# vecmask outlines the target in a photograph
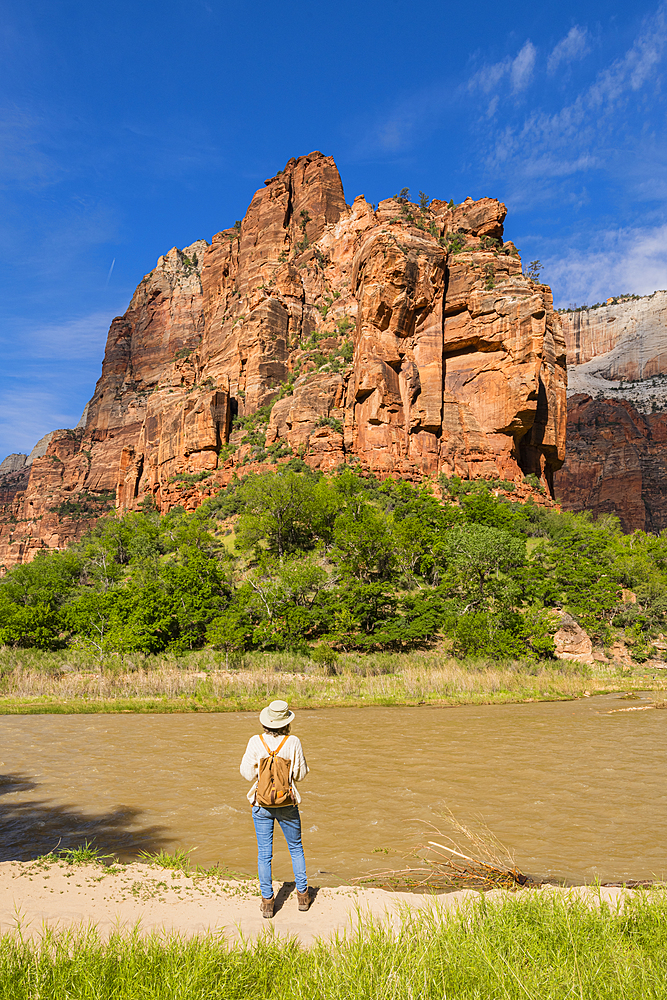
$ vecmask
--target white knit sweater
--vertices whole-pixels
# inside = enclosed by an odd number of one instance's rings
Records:
[[[309,771],[301,743],[298,737],[290,734],[277,756],[290,761],[290,783],[292,787],[296,804],[300,803],[301,797],[294,783],[304,779]],[[258,778],[259,761],[268,755],[259,735],[255,735],[250,739],[240,765],[240,773],[247,780],[253,782],[252,786],[247,796],[250,803],[254,805]],[[268,748],[273,751],[279,746],[284,737],[279,735],[264,733],[263,738]]]

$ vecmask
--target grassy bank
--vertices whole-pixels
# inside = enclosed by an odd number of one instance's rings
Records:
[[[257,710],[274,697],[287,698],[294,707],[327,707],[377,705],[456,705],[570,699],[601,693],[640,690],[666,691],[667,672],[638,666],[628,670],[607,662],[590,666],[559,661],[478,661],[460,662],[438,652],[415,652],[407,654],[341,654],[333,677],[307,657],[289,653],[248,653],[234,668],[226,669],[220,655],[205,649],[180,658],[172,655],[116,657],[94,660],[77,651],[48,652],[0,649],[0,714],[127,712],[159,713]]]
[[[220,939],[205,937],[188,940],[171,936],[116,935],[105,943],[92,930],[82,935],[46,935],[41,945],[21,941],[19,934],[0,939],[0,999],[15,1000],[112,997],[116,1000],[173,1000],[233,999],[326,1000],[337,997],[347,1000],[440,1000],[444,997],[469,998],[618,998],[643,1000],[667,997],[667,901],[660,892],[633,897],[618,912],[550,894],[527,894],[497,902],[482,899],[450,915],[437,909],[423,914],[405,912],[401,926],[394,931],[368,921],[346,940],[323,943],[308,949],[267,936],[250,946],[228,947]]]

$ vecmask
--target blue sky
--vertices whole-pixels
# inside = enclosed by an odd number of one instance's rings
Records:
[[[117,0],[113,5],[67,0],[0,0],[0,283],[0,456],[28,449],[46,431],[75,424],[98,378],[109,319],[124,311],[138,282],[163,252],[210,236],[242,216],[254,191],[292,156],[319,149],[336,157],[349,203],[360,192],[374,203],[405,186],[442,198],[495,196],[508,203],[507,237],[514,240],[526,261],[539,257],[559,305],[596,301],[619,292],[644,293],[667,287],[667,130],[665,122],[667,3],[546,1],[540,4],[416,2],[224,3],[214,0]]]

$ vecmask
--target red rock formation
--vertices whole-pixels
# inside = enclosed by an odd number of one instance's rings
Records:
[[[30,468],[26,463],[27,455],[14,453],[3,460],[0,464],[0,505],[7,505],[11,503],[18,492],[22,492],[27,486],[29,480]]]
[[[667,416],[665,412],[665,376],[667,372],[667,292],[658,291],[647,297],[623,299],[605,306],[561,314],[567,346],[569,388],[567,431],[568,442],[565,464],[555,477],[555,493],[565,510],[590,510],[595,516],[610,512],[618,514],[625,532],[638,529],[656,532],[667,528],[667,496],[665,492]]]
[[[550,483],[563,458],[565,427],[565,345],[549,289],[525,278],[513,243],[502,244],[505,206],[491,198],[452,207],[436,200],[426,209],[400,199],[385,200],[375,210],[361,196],[347,207],[334,159],[315,153],[293,160],[256,194],[241,225],[180,251],[173,248],[139,286],[126,313],[111,325],[101,374],[81,433],[60,432],[50,441],[47,454],[34,463],[27,488],[5,509],[13,524],[0,525],[0,563],[29,558],[42,545],[62,545],[88,522],[80,517],[74,529],[62,510],[90,505],[113,489],[121,511],[152,495],[162,511],[183,500],[183,484],[201,483],[186,494],[193,506],[240,468],[301,455],[311,466],[329,470],[352,457],[370,470],[413,477],[442,473],[521,480],[529,472]],[[246,421],[256,413],[254,429]]]
[[[640,414],[627,400],[595,400],[583,393],[568,399],[567,442],[567,460],[555,479],[556,497],[565,509],[576,511],[590,510],[596,517],[605,513],[614,513],[619,517],[624,531],[629,532],[638,529],[657,533],[667,528],[667,498],[664,487],[667,477],[667,413]]]

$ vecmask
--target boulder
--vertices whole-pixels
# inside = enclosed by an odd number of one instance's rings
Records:
[[[561,611],[559,629],[554,635],[555,657],[562,660],[572,660],[588,664],[594,664],[593,648],[591,639],[571,615]]]

